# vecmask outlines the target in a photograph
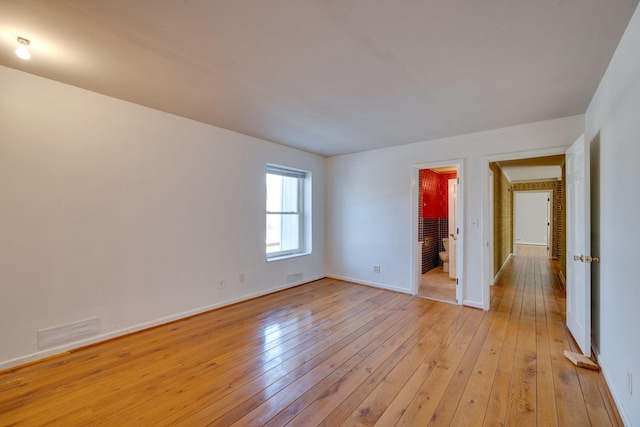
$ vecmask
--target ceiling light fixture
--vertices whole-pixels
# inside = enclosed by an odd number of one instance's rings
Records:
[[[30,44],[30,40],[20,37],[18,37],[17,40],[19,45],[15,51],[16,55],[20,58],[24,60],[26,60],[30,59],[31,55],[28,49],[28,47]]]

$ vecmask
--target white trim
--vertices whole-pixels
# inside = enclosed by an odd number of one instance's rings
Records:
[[[483,310],[484,308],[482,302],[473,301],[469,300],[463,300],[463,301],[462,305]]]
[[[391,291],[407,294],[412,294],[409,292],[407,292],[406,288],[401,288],[396,286],[375,282],[362,280],[334,274],[327,274],[326,277],[328,278],[350,282]]]
[[[502,272],[505,267],[507,263],[511,257],[515,257],[515,255],[514,253],[510,253],[507,257],[502,265],[496,274],[493,278],[493,282],[495,282],[495,281]]]
[[[419,199],[418,193],[419,189],[419,171],[422,169],[430,169],[449,166],[456,166],[457,170],[457,176],[459,180],[458,187],[458,210],[457,220],[459,230],[456,251],[456,260],[457,266],[456,273],[459,285],[456,288],[456,304],[463,305],[463,298],[465,287],[464,275],[465,267],[464,257],[465,231],[466,221],[465,223],[464,208],[465,197],[464,188],[465,181],[464,170],[464,159],[452,159],[443,161],[424,163],[420,163],[411,165],[411,180],[411,207],[412,229],[410,239],[411,255],[411,267],[412,271],[410,277],[412,278],[411,295],[418,295],[421,272],[420,265],[421,257],[418,253],[417,247]]]
[[[488,223],[489,221],[488,230],[488,238],[483,241],[483,245],[487,247],[489,259],[487,265],[486,274],[484,274],[485,280],[492,287],[495,281],[495,276],[493,276],[494,256],[494,233],[495,235],[494,226],[494,209],[495,187],[495,177],[493,171],[489,170],[489,174],[488,178],[489,186],[489,204]]]
[[[310,255],[313,253],[311,252],[296,252],[294,253],[277,256],[266,258],[266,262],[271,262],[276,261],[293,258]]]
[[[294,249],[282,250],[275,252],[265,252],[267,261],[283,259],[293,256],[310,254],[311,252],[306,245],[308,238],[306,234],[307,228],[307,219],[306,210],[312,207],[307,205],[308,200],[306,196],[307,184],[311,178],[311,172],[268,163],[266,166],[265,183],[269,175],[293,178],[297,180],[297,210],[292,212],[286,211],[273,211],[265,210],[266,218],[270,215],[294,215],[298,216],[298,247]],[[268,190],[265,184],[265,200],[267,200],[267,192]],[[282,233],[279,240],[282,245]]]
[[[326,275],[320,275],[315,277],[305,279],[297,282],[278,285],[263,291],[256,292],[239,297],[231,299],[160,318],[89,338],[80,340],[67,344],[36,352],[16,358],[3,361],[0,361],[0,370],[7,369],[41,359],[61,354],[71,350],[119,337],[136,332],[206,312],[223,307],[269,294],[297,286],[327,277]]]

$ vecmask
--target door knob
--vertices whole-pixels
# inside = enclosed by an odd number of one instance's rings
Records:
[[[574,255],[574,261],[578,261],[588,263],[599,263],[600,261],[599,257],[595,257],[579,255]]]

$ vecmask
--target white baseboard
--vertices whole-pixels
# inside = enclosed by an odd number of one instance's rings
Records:
[[[361,280],[339,275],[331,274],[328,273],[326,277],[339,280],[360,284],[377,288],[398,292],[407,294],[411,294],[411,290],[406,289],[391,285],[375,282]]]
[[[494,284],[497,279],[501,274],[507,263],[511,257],[515,257],[516,256],[514,253],[510,253],[505,260],[501,266],[499,270],[496,274],[493,279],[492,285]]]
[[[407,289],[385,284],[357,279],[352,278],[344,276],[332,274],[328,274],[327,277],[330,278],[364,285],[387,290],[408,294],[412,292]],[[483,304],[479,302],[475,301],[467,300],[463,300],[462,305],[467,306],[475,308],[483,309]]]
[[[622,419],[625,426],[632,426],[631,420],[626,412],[621,400],[618,394],[615,389],[611,387],[612,383],[609,378],[608,372],[605,366],[599,358],[598,361],[604,377],[617,409]]]
[[[301,281],[278,285],[266,290],[260,291],[223,301],[175,314],[106,333],[94,336],[44,350],[4,361],[0,361],[0,370],[4,370],[38,360],[64,353],[71,350],[108,340],[143,330],[184,318],[199,314],[236,303],[248,300],[272,293],[327,277],[324,274],[316,277],[307,278]]]
[[[484,307],[482,303],[475,301],[467,300],[463,300],[462,305],[474,308],[476,308],[484,310]]]

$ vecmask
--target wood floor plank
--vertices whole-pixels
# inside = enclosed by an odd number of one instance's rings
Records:
[[[475,333],[469,346],[465,352],[446,388],[443,395],[430,419],[429,426],[446,426],[450,425],[463,393],[471,375],[474,364],[477,360],[492,323],[492,315],[485,313]]]
[[[336,331],[316,345],[308,348],[286,361],[264,372],[247,382],[242,372],[238,372],[230,381],[225,379],[222,386],[214,388],[206,384],[188,391],[186,398],[181,392],[175,398],[186,402],[183,408],[172,413],[166,420],[161,418],[165,422],[170,424],[175,419],[190,421],[195,424],[212,422],[232,410],[241,417],[248,408],[244,402],[250,400],[249,407],[253,405],[257,406],[303,375],[326,362],[328,358],[339,352],[339,357],[347,357],[350,352],[356,352],[367,345],[370,340],[381,332],[375,328],[394,314],[393,309],[407,303],[407,296],[397,295],[388,304],[370,312]],[[148,412],[139,418],[140,422],[147,423],[150,416]]]
[[[427,310],[416,310],[398,323],[394,330],[382,344],[374,344],[371,353],[361,352],[328,375],[268,422],[266,426],[279,426],[291,422],[295,425],[318,425],[329,422],[327,418],[335,407],[335,402],[343,402],[360,385],[368,378],[375,378],[375,373],[379,371],[385,372],[388,367],[396,364],[406,352],[406,347],[414,344],[427,327],[419,323],[416,318],[426,315]],[[419,301],[425,307],[430,307],[427,301]]]
[[[570,349],[566,333],[564,307],[559,307],[557,303],[557,286],[552,286],[551,277],[547,281],[543,276],[543,288],[545,292],[545,301],[547,316],[547,323],[550,340],[550,348],[554,381],[555,397],[557,406],[558,424],[562,426],[590,425],[588,414],[579,381],[575,366],[564,357],[564,351]]]
[[[470,344],[484,313],[476,309],[470,315],[467,321],[451,344],[439,360],[435,361],[435,366],[432,372],[422,382],[421,386],[408,403],[402,401],[402,409],[399,413],[399,418],[396,425],[425,425],[431,418],[451,379],[455,375],[455,370]],[[389,425],[389,420],[385,417],[386,411],[376,425]],[[389,412],[394,422],[398,413]],[[392,401],[390,408],[394,406]]]
[[[198,405],[202,400],[207,401],[213,394],[219,401],[209,409],[222,408],[232,409],[227,403],[246,391],[242,388],[255,384],[265,386],[287,373],[287,366],[296,367],[306,364],[325,348],[350,336],[357,336],[357,330],[365,325],[370,327],[384,318],[376,318],[377,311],[371,311],[373,305],[361,316],[350,316],[344,321],[329,327],[321,333],[300,344],[290,348],[286,345],[276,348],[266,356],[259,354],[246,362],[236,361],[231,369],[227,369],[214,376],[205,376],[208,382],[198,384],[186,391],[175,387],[170,382],[150,401],[154,408],[141,414],[134,407],[122,414],[122,418],[133,417],[141,423],[157,422],[166,417],[166,406],[170,406],[174,416],[179,413],[183,416],[196,412],[200,409]],[[383,307],[394,307],[403,297],[395,297],[376,300]],[[230,359],[227,363],[221,362],[219,366],[227,366],[232,363]],[[372,321],[368,326],[367,320]]]
[[[614,425],[617,422],[608,411],[604,400],[607,396],[603,396],[597,383],[597,378],[600,376],[599,373],[589,369],[576,368],[576,370],[590,421],[594,425],[606,427]],[[570,346],[571,351],[581,353],[577,345],[571,336],[568,330],[566,330],[567,336],[567,340]]]
[[[543,257],[536,257],[536,264],[535,293],[536,321],[537,377],[537,412],[536,416],[538,424],[552,427],[558,425],[556,400],[554,394],[554,382],[549,337],[545,304],[545,297],[542,285],[542,276],[546,266],[547,260]]]
[[[522,257],[518,257],[509,261],[513,270],[504,274],[509,277],[504,283],[511,283],[514,292],[514,296],[510,307],[506,307],[509,311],[509,318],[503,341],[496,372],[490,394],[486,413],[482,424],[487,427],[492,426],[505,425],[506,414],[509,402],[509,394],[519,327],[519,323],[522,305],[522,298],[524,297],[522,271],[524,262]]]
[[[523,301],[519,321],[519,327],[514,359],[506,418],[506,425],[536,425],[536,375],[537,365],[535,318],[535,263],[533,258],[528,256],[524,269],[524,274],[521,275],[523,291]]]
[[[54,358],[0,372],[0,425],[62,425],[67,426],[122,425],[221,425],[320,426],[461,425],[619,426],[623,425],[601,373],[577,368],[563,356],[564,350],[575,350],[575,344],[564,323],[565,295],[558,279],[558,261],[547,260],[544,248],[518,245],[517,255],[508,260],[491,291],[490,312],[428,300],[332,279],[324,279],[66,353]]]
[[[249,424],[262,425],[266,423],[284,408],[292,404],[297,397],[303,395],[309,391],[311,385],[316,386],[322,383],[337,370],[337,377],[344,375],[352,368],[353,364],[359,364],[399,330],[404,324],[403,320],[415,310],[420,310],[420,306],[414,306],[409,313],[405,311],[397,311],[390,315],[385,321],[365,335],[362,335],[350,348],[341,348],[322,363],[289,384],[238,421],[236,425],[240,426]],[[228,422],[221,422],[220,425],[228,425]]]
[[[451,421],[451,425],[472,425],[484,419],[487,408],[491,390],[498,366],[500,353],[506,332],[510,313],[507,309],[512,306],[515,295],[515,288],[509,286],[506,290],[500,286],[492,301],[492,308],[495,312],[489,333],[485,340],[480,354],[473,368],[473,372],[469,380]]]
[[[342,426],[357,425],[365,425],[370,426],[375,424],[404,386],[413,378],[416,391],[419,387],[420,378],[424,378],[433,368],[433,360],[438,360],[455,337],[470,314],[470,310],[459,310],[457,316],[452,317],[451,321],[441,321],[436,324],[422,346],[403,359],[372,391],[349,416],[343,423]],[[404,394],[410,396],[410,391]]]
[[[438,304],[434,310],[430,311],[428,316],[424,316],[416,320],[421,322],[423,329],[411,340],[402,345],[380,368],[375,371],[356,389],[347,397],[322,421],[321,425],[328,426],[336,426],[341,424],[382,382],[390,376],[392,371],[413,359],[418,355],[424,356],[435,344],[438,336],[442,335],[445,328],[441,328],[443,332],[437,330],[439,325],[449,325],[461,311],[461,308],[450,305]]]

